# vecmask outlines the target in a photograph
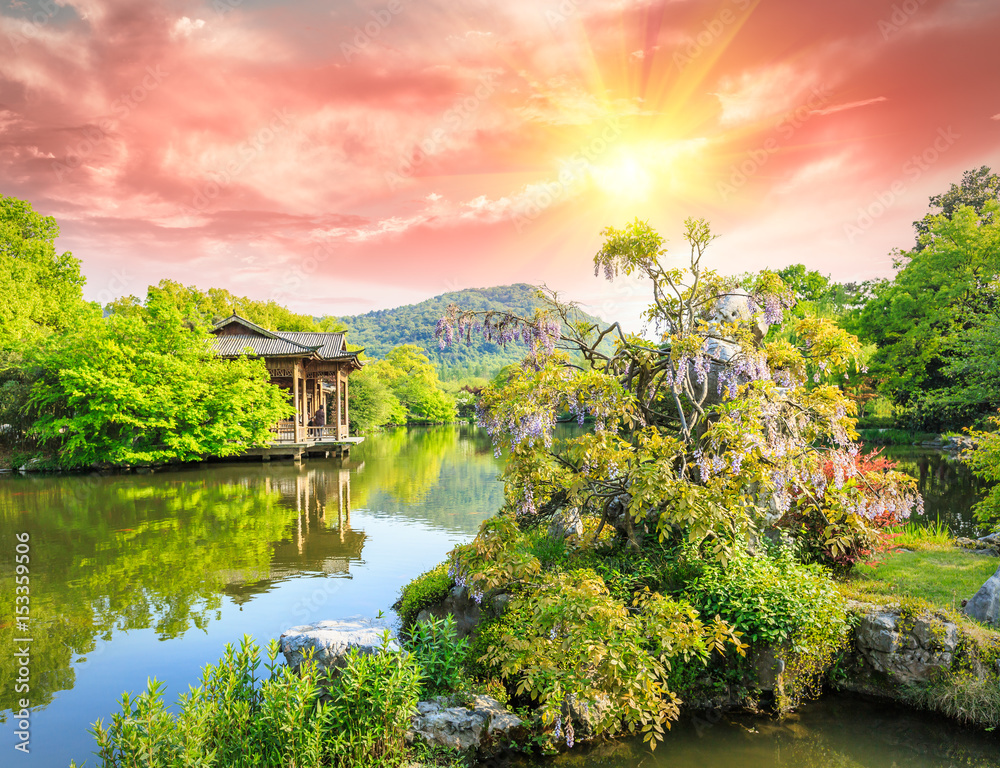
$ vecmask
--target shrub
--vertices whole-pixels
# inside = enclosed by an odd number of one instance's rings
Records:
[[[542,722],[554,726],[554,738],[564,737],[570,748],[574,741],[574,716],[578,722],[580,711],[589,712],[589,724],[594,733],[612,735],[624,729],[641,732],[654,746],[679,713],[679,700],[666,686],[667,676],[674,661],[705,661],[712,652],[731,642],[743,649],[729,627],[717,620],[705,625],[690,606],[655,593],[643,593],[629,606],[611,597],[601,577],[586,569],[563,574],[545,574],[537,588],[514,597],[503,620],[493,625],[492,635],[499,641],[489,646],[483,662],[516,687],[517,695],[526,694],[539,703]]]
[[[443,619],[438,620],[433,618],[415,623],[410,630],[410,636],[404,647],[413,657],[422,671],[422,677],[420,694],[423,699],[452,692],[458,689],[462,682],[462,671],[468,645],[467,639],[458,639],[455,618],[449,615]]]
[[[441,602],[448,594],[454,583],[447,571],[447,565],[443,563],[421,575],[402,588],[400,600],[397,604],[397,611],[404,626],[408,626],[412,624],[421,610]]]
[[[703,573],[691,585],[688,596],[697,608],[707,615],[716,615],[742,633],[743,638],[759,648],[768,645],[787,648],[785,675],[785,700],[778,703],[783,708],[791,706],[811,692],[846,639],[848,624],[845,601],[828,575],[820,566],[800,564],[787,549],[782,549],[775,556],[738,553],[724,566],[716,562],[706,562]]]
[[[238,650],[228,644],[220,663],[204,668],[201,685],[179,699],[179,714],[175,717],[163,706],[163,683],[152,680],[145,693],[133,698],[128,692],[121,697],[121,713],[113,715],[108,729],[99,719],[93,727],[101,768],[190,768],[317,768],[322,765],[355,768],[398,765],[405,755],[404,738],[417,700],[420,672],[414,660],[403,654],[387,652],[365,656],[353,651],[336,677],[318,672],[311,660],[303,664],[298,673],[277,662],[278,644],[273,640],[268,647],[267,680],[257,679],[261,651],[251,638],[245,636]],[[324,689],[330,700],[320,701]]]

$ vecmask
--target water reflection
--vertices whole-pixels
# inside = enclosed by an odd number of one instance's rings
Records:
[[[361,564],[370,533],[351,522],[358,516],[390,519],[394,525],[471,536],[502,501],[502,486],[495,480],[498,467],[487,442],[475,430],[457,427],[389,432],[358,447],[350,459],[262,464],[223,464],[141,475],[85,476],[17,476],[0,479],[0,541],[14,542],[14,533],[29,532],[32,550],[30,579],[32,656],[31,703],[36,710],[49,704],[57,692],[74,688],[77,666],[93,652],[98,641],[119,643],[130,630],[152,630],[159,641],[178,640],[219,620],[226,601],[241,607],[297,579],[348,579]],[[25,636],[14,623],[14,543],[0,549],[0,647],[12,647],[14,638]],[[0,657],[0,719],[15,706],[14,659],[8,653]]]
[[[515,763],[515,768],[688,768],[890,768],[993,768],[997,765],[998,739],[993,735],[969,731],[939,717],[849,698],[830,696],[805,706],[800,713],[779,721],[733,717],[686,719],[674,727],[654,753],[637,741],[611,743],[546,760],[530,759]]]
[[[979,535],[980,526],[975,519],[972,508],[982,497],[985,486],[974,477],[966,465],[946,453],[912,447],[890,447],[885,450],[885,455],[899,464],[898,469],[918,479],[918,489],[924,498],[925,512],[921,519],[928,522],[940,521],[947,526],[957,535]]]

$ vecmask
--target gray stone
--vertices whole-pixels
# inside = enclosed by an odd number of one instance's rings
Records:
[[[576,741],[585,741],[593,739],[597,734],[597,725],[606,718],[613,705],[608,696],[600,694],[595,701],[586,703],[578,703],[575,697],[569,697],[564,706],[563,714],[565,719],[571,720],[576,723],[574,736]]]
[[[472,599],[466,587],[455,586],[441,603],[421,610],[416,617],[416,622],[425,621],[432,617],[440,619],[450,614],[455,618],[458,638],[467,637],[472,633],[478,625],[482,617],[482,609],[479,603]]]
[[[548,537],[555,539],[565,539],[571,536],[582,537],[584,532],[584,528],[579,509],[576,507],[561,508],[555,513],[550,522],[548,528]]]
[[[977,621],[995,625],[1000,623],[1000,567],[996,572],[990,577],[964,607],[963,612]]]
[[[429,744],[449,747],[465,752],[474,752],[480,757],[494,753],[507,747],[516,738],[524,734],[523,722],[490,696],[477,695],[472,697],[468,706],[457,706],[447,697],[419,702],[407,737],[407,741],[419,740]]]
[[[314,653],[313,657],[319,669],[335,669],[343,665],[343,658],[354,648],[361,654],[372,655],[382,652],[383,648],[390,652],[398,652],[400,648],[392,631],[387,627],[373,620],[361,618],[353,619],[320,621],[314,624],[292,627],[281,634],[279,641],[281,650],[289,666],[297,668],[302,664],[308,651],[312,649]],[[390,638],[386,646],[385,639],[387,631]]]
[[[958,628],[954,623],[935,616],[924,615],[911,620],[902,620],[899,611],[891,607],[866,605],[855,632],[855,644],[857,651],[871,669],[886,676],[892,682],[903,685],[929,681],[933,672],[950,668],[959,639]]]

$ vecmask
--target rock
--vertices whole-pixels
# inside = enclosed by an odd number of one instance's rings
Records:
[[[751,661],[755,670],[759,689],[764,692],[772,693],[777,697],[784,696],[784,672],[786,664],[783,657],[789,652],[788,648],[767,644],[751,652]]]
[[[974,540],[966,537],[959,537],[955,539],[956,546],[969,550],[975,554],[1000,556],[1000,539],[993,539],[986,537]]]
[[[555,513],[550,522],[548,528],[548,537],[555,539],[565,539],[571,536],[582,537],[584,532],[584,528],[579,509],[575,506],[561,509]]]
[[[592,739],[597,735],[596,724],[606,717],[608,712],[613,708],[610,698],[602,694],[594,702],[584,703],[578,703],[574,697],[570,697],[564,706],[563,714],[565,719],[571,718],[575,724],[575,732],[574,736],[577,741],[586,741]]]
[[[432,617],[440,619],[451,614],[455,619],[458,638],[468,637],[478,625],[482,617],[482,609],[479,603],[470,597],[467,587],[455,586],[441,603],[421,610],[416,617],[416,621],[424,621]]]
[[[18,468],[20,472],[29,472],[40,471],[39,466],[37,465],[41,464],[41,460],[38,458],[33,458],[28,460],[25,464]]]
[[[965,614],[978,621],[995,625],[1000,623],[1000,568],[995,572],[968,602],[962,610]]]
[[[871,669],[887,677],[891,683],[905,685],[929,681],[934,671],[949,669],[958,643],[958,628],[954,623],[931,615],[924,615],[911,619],[903,619],[897,609],[868,605],[862,615],[855,632],[855,645],[859,654]]]
[[[419,702],[406,741],[420,740],[426,743],[453,748],[467,753],[474,752],[480,758],[490,756],[510,746],[511,742],[523,735],[525,730],[522,721],[510,712],[500,703],[488,696],[478,695],[472,697],[469,706],[454,706],[448,697]]]
[[[361,654],[372,655],[382,652],[383,648],[391,652],[398,652],[400,648],[393,632],[386,627],[370,619],[357,618],[353,619],[321,621],[314,624],[292,627],[281,634],[279,641],[281,650],[289,666],[297,669],[304,660],[309,648],[314,650],[314,658],[319,669],[335,669],[343,666],[343,659],[351,649],[357,649]],[[387,631],[390,638],[387,646],[384,641]]]

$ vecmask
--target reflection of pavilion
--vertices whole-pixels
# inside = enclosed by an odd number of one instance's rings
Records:
[[[263,478],[264,489],[269,493],[280,493],[282,505],[295,510],[296,516],[290,537],[274,544],[269,573],[252,576],[241,585],[240,579],[233,580],[224,591],[238,602],[244,602],[254,595],[268,590],[271,584],[305,573],[320,573],[335,577],[349,576],[350,564],[359,562],[366,537],[364,532],[351,529],[350,470],[337,466],[309,468],[304,465],[293,465],[285,471],[272,473]]]

